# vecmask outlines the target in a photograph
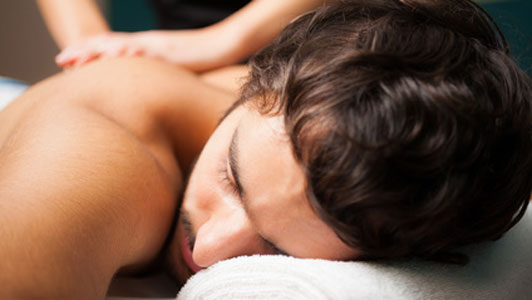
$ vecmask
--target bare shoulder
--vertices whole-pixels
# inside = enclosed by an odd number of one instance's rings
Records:
[[[51,101],[47,106],[30,108],[13,123],[17,129],[6,135],[0,153],[0,254],[3,258],[0,262],[0,279],[5,290],[12,282],[12,289],[27,293],[33,291],[41,295],[73,295],[80,294],[98,296],[105,292],[108,282],[118,268],[130,264],[141,264],[153,258],[163,243],[171,222],[179,187],[175,178],[169,177],[147,147],[132,134],[109,119],[84,107]]]
[[[236,95],[207,82],[200,76],[184,69],[152,59],[144,58],[122,58],[96,61],[76,70],[61,75],[35,87],[35,91],[46,86],[47,91],[52,91],[46,99],[54,99],[53,90],[59,89],[64,101],[84,106],[109,118],[146,142],[165,139],[167,144],[171,144],[182,168],[186,169],[201,150],[227,108],[237,99]],[[39,95],[32,98],[42,98],[43,91],[38,91]]]
[[[70,295],[79,294],[104,293],[113,274],[121,267],[141,264],[149,261],[161,247],[171,223],[181,185],[181,174],[175,154],[190,158],[198,153],[225,108],[230,105],[234,97],[202,82],[200,78],[184,70],[149,59],[116,59],[92,63],[82,68],[55,76],[36,85],[0,113],[0,257],[0,280],[6,287],[11,282],[14,290],[37,291],[42,295],[47,288],[50,295],[65,291]],[[182,141],[183,148],[175,147],[176,141]],[[75,283],[88,282],[83,287]],[[35,269],[41,270],[37,275]]]

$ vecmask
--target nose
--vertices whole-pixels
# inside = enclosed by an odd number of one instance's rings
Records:
[[[193,260],[198,266],[207,267],[219,261],[237,256],[244,255],[258,254],[264,252],[264,248],[258,235],[251,223],[243,211],[238,209],[230,209],[226,211],[211,215],[209,219],[198,229],[193,250]]]

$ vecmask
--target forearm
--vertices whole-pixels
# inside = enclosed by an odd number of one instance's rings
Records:
[[[136,33],[131,36],[139,45],[143,45],[144,55],[162,58],[167,61],[183,66],[188,69],[197,72],[201,72],[215,69],[240,62],[273,40],[288,23],[301,14],[333,0],[292,0],[288,1],[274,0],[255,0],[250,3],[232,15],[220,22],[204,28],[191,30],[160,30]]]
[[[220,35],[229,42],[231,46],[228,54],[230,63],[235,63],[242,60],[265,46],[277,37],[284,27],[290,23],[293,19],[302,14],[312,10],[324,4],[333,2],[336,0],[293,0],[289,1],[279,0],[254,0],[243,8],[224,20],[212,26],[214,30],[224,34]]]
[[[108,25],[104,17],[100,11],[96,3],[92,0],[36,0],[40,9],[46,24],[53,37],[60,49],[64,48],[88,37],[110,31]]]

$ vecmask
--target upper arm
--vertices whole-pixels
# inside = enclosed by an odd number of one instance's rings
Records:
[[[154,256],[163,243],[172,218],[175,204],[176,189],[147,150],[134,138],[111,122],[97,115],[81,111],[77,113],[59,111],[55,116],[44,112],[30,116],[31,121],[23,122],[0,153],[0,257],[0,281],[2,285],[0,295],[10,290],[11,295],[49,296],[82,295],[92,298],[103,297],[110,279],[118,268],[136,262],[146,262]]]

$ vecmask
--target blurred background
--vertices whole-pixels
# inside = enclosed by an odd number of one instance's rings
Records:
[[[0,76],[6,76],[21,80],[29,83],[33,83],[60,71],[54,62],[54,57],[59,51],[45,27],[35,2],[31,0],[0,0]],[[510,43],[512,54],[521,66],[532,76],[532,0],[479,0],[478,2],[491,14],[500,26]],[[149,2],[145,0],[97,0],[113,29],[117,31],[136,31],[156,28],[156,20]]]

